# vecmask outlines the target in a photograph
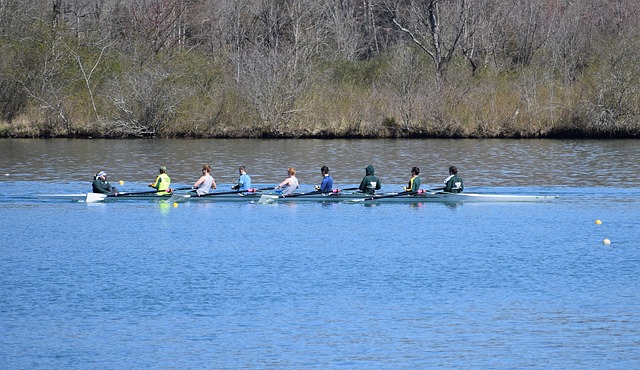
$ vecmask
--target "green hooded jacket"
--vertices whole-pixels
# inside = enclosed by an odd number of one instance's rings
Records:
[[[366,194],[371,195],[375,194],[375,190],[379,190],[381,188],[381,184],[379,180],[375,175],[374,165],[368,165],[365,170],[366,174],[361,183],[359,187],[359,190]]]

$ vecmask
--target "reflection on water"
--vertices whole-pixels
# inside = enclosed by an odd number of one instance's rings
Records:
[[[592,187],[596,186],[635,187],[638,183],[640,144],[635,140],[597,141],[557,140],[314,140],[257,140],[241,139],[219,140],[123,140],[5,139],[0,141],[1,173],[10,175],[1,180],[22,180],[54,182],[89,181],[98,168],[107,171],[112,182],[122,179],[126,183],[148,183],[156,177],[158,165],[166,165],[174,183],[190,184],[198,180],[202,163],[212,163],[214,177],[219,184],[230,184],[236,182],[238,166],[245,165],[255,184],[276,184],[286,177],[286,169],[290,166],[296,167],[302,184],[315,184],[321,181],[320,166],[329,165],[337,187],[359,183],[368,164],[373,164],[385,190],[398,190],[410,177],[410,168],[420,166],[424,185],[439,184],[446,175],[448,166],[458,166],[468,188],[481,187]]]
[[[637,186],[638,144],[634,141],[402,140],[159,140],[155,141],[91,140],[1,140],[0,183],[0,367],[13,369],[115,368],[325,368],[392,369],[470,368],[639,369],[640,320],[637,277],[640,266],[640,190]],[[559,202],[462,204],[291,203],[266,205],[246,202],[197,203],[121,202],[90,204],[42,200],[31,193],[79,193],[87,190],[91,175],[99,168],[111,172],[111,181],[125,180],[124,189],[145,190],[160,164],[166,164],[175,183],[192,184],[203,162],[211,162],[219,186],[234,183],[239,163],[248,167],[256,184],[280,182],[288,166],[296,166],[306,189],[319,182],[321,165],[330,165],[338,187],[358,183],[367,164],[374,163],[386,190],[397,190],[408,181],[411,166],[423,168],[423,185],[439,182],[452,162],[461,168],[468,187],[489,192],[560,195]]]

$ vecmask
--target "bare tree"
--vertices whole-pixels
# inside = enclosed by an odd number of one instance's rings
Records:
[[[80,71],[84,83],[90,98],[91,107],[95,115],[97,121],[100,121],[100,117],[97,108],[92,79],[104,55],[105,51],[111,45],[107,44],[102,45],[99,54],[95,59],[92,66],[83,61],[79,52],[73,49],[66,43],[61,42],[68,51],[76,62]]]
[[[419,99],[419,93],[420,85],[424,80],[424,70],[420,63],[419,57],[415,48],[408,46],[399,46],[395,51],[385,78],[383,89],[392,93],[393,100],[400,113],[403,130],[408,131],[414,123],[417,99]]]
[[[389,3],[391,10],[395,15],[393,21],[398,28],[409,36],[412,41],[432,59],[437,79],[441,82],[449,64],[453,58],[460,45],[461,39],[465,32],[470,6],[467,0],[409,0],[407,4],[401,2]]]
[[[132,0],[126,9],[122,6],[116,7],[117,22],[120,26],[119,31],[129,43],[133,43],[140,64],[144,64],[153,56],[164,50],[169,53],[178,45],[183,38],[183,16],[187,8],[187,2],[183,0]]]
[[[18,66],[17,80],[29,97],[38,104],[41,110],[47,114],[47,130],[50,135],[58,135],[58,122],[62,122],[63,130],[69,137],[73,135],[71,123],[65,104],[66,90],[71,82],[65,75],[69,60],[63,45],[59,39],[44,39],[34,44],[46,52],[35,53],[23,55]]]
[[[490,50],[494,64],[500,71],[529,66],[533,58],[535,52],[542,48],[547,40],[555,33],[562,17],[562,8],[553,2],[545,3],[522,0],[516,0],[495,8],[495,20],[488,36],[491,41]]]
[[[211,52],[222,57],[226,57],[234,63],[233,74],[233,78],[237,84],[240,80],[240,75],[242,58],[242,54],[250,42],[250,28],[252,16],[250,7],[245,0],[222,0],[217,2],[213,2],[209,4],[207,22],[209,26],[209,38],[208,42]],[[215,48],[219,52],[214,52]]]
[[[378,36],[378,24],[376,10],[378,6],[377,1],[371,0],[363,0],[364,25],[364,36],[368,41],[369,49],[374,55],[379,53],[381,51],[381,47],[380,42]]]
[[[69,28],[75,37],[78,38],[94,30],[94,26],[99,17],[101,8],[101,1],[97,0],[73,0],[69,1],[59,0],[51,0],[52,27],[56,27],[64,25]]]
[[[485,61],[487,53],[487,47],[485,37],[492,24],[494,14],[493,9],[500,0],[478,0],[474,2],[474,6],[469,6],[468,11],[468,15],[465,19],[466,24],[463,30],[460,47],[462,53],[470,64],[472,76],[476,76],[478,70]]]
[[[178,107],[182,100],[187,98],[188,94],[170,79],[170,74],[163,68],[157,66],[136,72],[130,72],[112,81],[109,87],[109,95],[113,104],[117,110],[115,114],[115,119],[108,130],[111,136],[128,137],[156,137],[176,118]]]
[[[356,2],[352,0],[330,0],[325,3],[323,11],[323,17],[325,21],[323,26],[326,30],[327,40],[331,40],[334,46],[334,50],[341,59],[349,61],[355,60],[362,51],[363,45],[362,34],[361,30],[362,26],[358,19]]]
[[[27,103],[29,99],[28,95],[15,78],[10,78],[9,73],[5,73],[5,66],[1,66],[2,70],[0,73],[0,120],[10,121],[18,115],[22,109]]]
[[[581,105],[588,114],[585,120],[585,128],[587,132],[599,135],[615,133],[626,135],[636,130],[640,126],[638,122],[640,118],[640,69],[637,64],[640,46],[637,31],[631,31],[632,35],[628,34],[619,41],[600,46],[602,50],[607,51],[601,61],[602,66],[596,76],[594,96]]]
[[[238,87],[253,105],[258,114],[261,127],[272,135],[282,135],[282,128],[290,124],[294,116],[300,112],[300,97],[308,87],[312,75],[308,72],[312,69],[311,58],[316,47],[314,38],[309,35],[310,29],[305,25],[313,23],[313,6],[302,1],[282,1],[268,2],[257,3],[255,9],[254,26],[249,34],[251,49],[247,48],[242,55],[239,83]]]

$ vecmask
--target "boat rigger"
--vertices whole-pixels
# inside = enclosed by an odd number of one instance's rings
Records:
[[[384,193],[369,195],[357,192],[346,192],[324,193],[315,192],[303,193],[294,193],[289,196],[284,196],[271,192],[222,192],[218,194],[214,192],[202,197],[192,193],[165,195],[148,194],[144,195],[127,194],[111,195],[91,193],[70,195],[78,201],[84,201],[88,203],[122,201],[163,201],[171,203],[176,202],[254,202],[264,204],[296,202],[336,202],[359,203],[413,203],[432,202],[436,203],[481,202],[550,202],[556,200],[558,196],[540,195],[483,194],[479,193],[446,193],[442,192],[390,193]],[[84,195],[84,199],[77,198]]]

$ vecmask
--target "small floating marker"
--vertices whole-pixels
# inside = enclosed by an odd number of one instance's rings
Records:
[[[603,244],[608,246],[609,244],[610,246],[611,242],[610,240],[605,238],[603,241]]]
[[[176,207],[178,207],[178,203],[176,202],[175,202],[171,205],[175,208]]]
[[[123,180],[119,180],[119,182],[117,182],[121,185],[124,185],[124,181]]]
[[[5,176],[10,176],[10,174],[8,173],[6,173]]]
[[[602,221],[598,219],[598,220],[595,221],[595,224],[598,225],[602,224]]]

